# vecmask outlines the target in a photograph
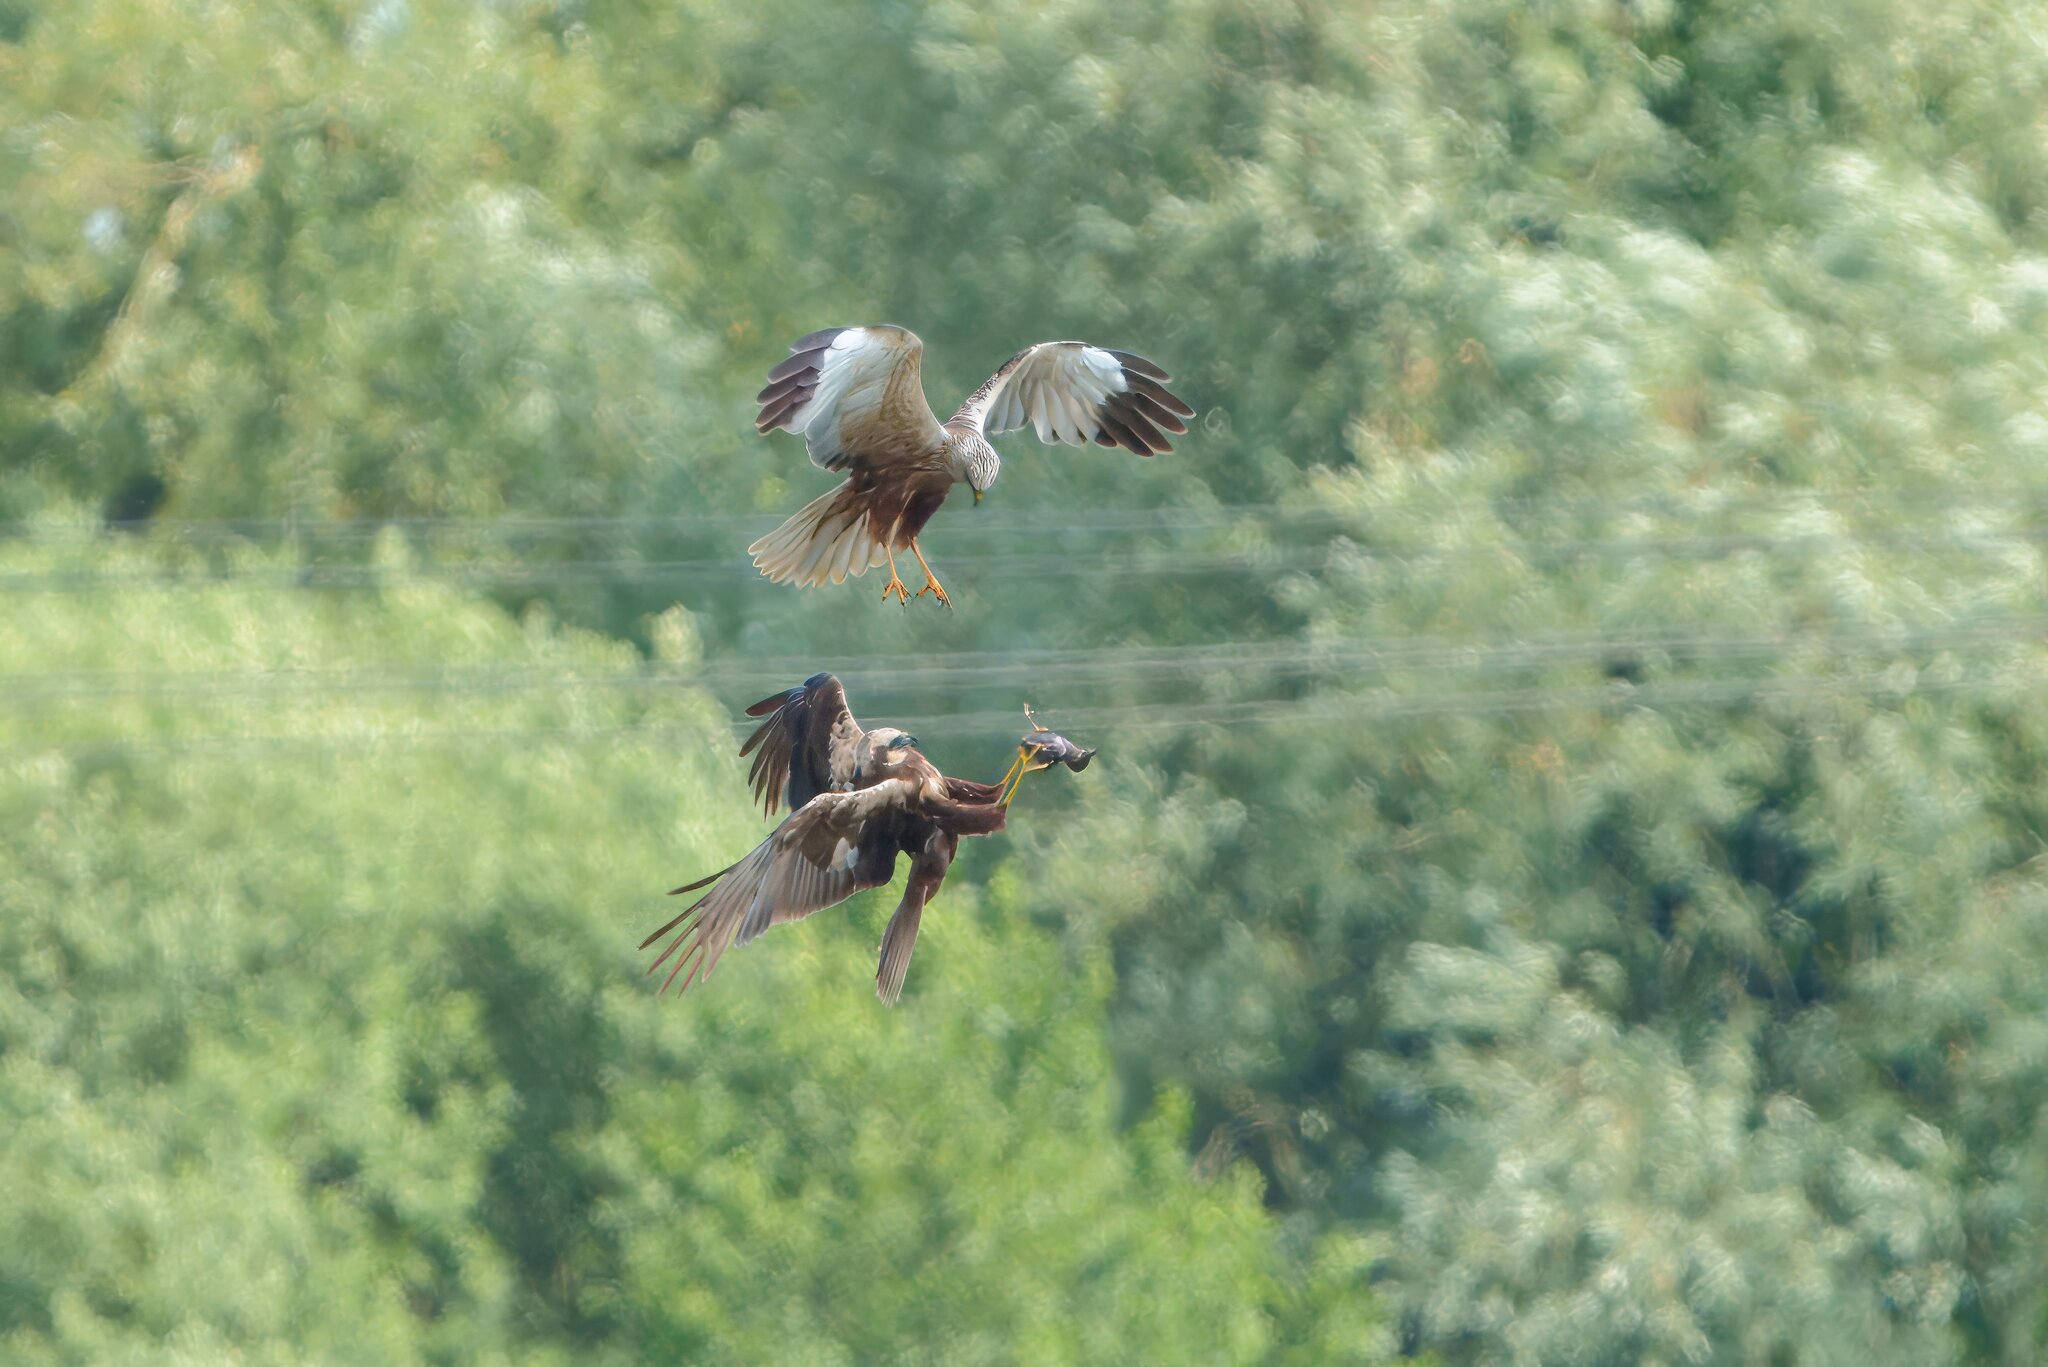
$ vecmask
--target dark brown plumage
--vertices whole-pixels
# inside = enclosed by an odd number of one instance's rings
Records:
[[[754,755],[749,783],[769,815],[786,796],[792,813],[743,860],[674,892],[708,891],[642,942],[643,949],[673,934],[648,973],[673,960],[663,991],[681,977],[681,991],[709,976],[727,947],[752,940],[772,925],[800,919],[891,880],[899,854],[912,857],[908,886],[882,938],[876,993],[890,1005],[900,996],[924,907],[937,894],[962,838],[997,833],[1006,825],[1006,795],[1001,786],[944,776],[918,751],[916,739],[895,728],[863,729],[848,710],[842,684],[827,672],[748,707],[748,715],[766,718],[742,746],[741,755]]]

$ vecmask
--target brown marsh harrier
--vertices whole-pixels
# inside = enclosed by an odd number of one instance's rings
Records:
[[[792,813],[741,861],[673,892],[709,891],[641,943],[642,950],[673,932],[673,937],[647,971],[651,974],[675,956],[663,992],[682,975],[682,991],[711,974],[727,947],[751,941],[772,925],[803,919],[860,891],[890,883],[900,854],[912,857],[908,886],[883,935],[875,990],[883,1002],[893,1005],[900,995],[926,903],[938,893],[962,837],[999,833],[1023,774],[1059,762],[1079,770],[1091,755],[1050,732],[1036,731],[1020,745],[1019,758],[1000,784],[984,784],[943,775],[919,752],[917,739],[891,726],[864,730],[849,711],[841,681],[828,672],[748,707],[748,716],[767,718],[740,749],[755,756],[750,777],[756,798],[771,816],[785,795]]]
[[[986,438],[1032,425],[1043,443],[1117,445],[1143,456],[1172,450],[1161,430],[1183,434],[1194,410],[1164,387],[1168,373],[1142,357],[1074,341],[1045,342],[1023,350],[998,370],[942,425],[924,398],[920,372],[922,342],[907,329],[890,325],[822,329],[797,341],[760,391],[757,430],[764,434],[781,427],[804,436],[813,464],[848,476],[837,489],[813,501],[749,548],[754,564],[772,581],[808,586],[837,583],[887,561],[891,574],[882,596],[912,597],[896,572],[895,552],[908,548],[926,573],[925,592],[951,605],[917,545],[917,537],[956,483],[968,484],[978,502],[997,477],[1001,460]]]

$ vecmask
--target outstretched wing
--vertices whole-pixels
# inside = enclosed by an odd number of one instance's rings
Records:
[[[1042,442],[1081,445],[1091,440],[1103,446],[1119,446],[1144,456],[1172,450],[1161,430],[1184,434],[1194,410],[1164,387],[1170,375],[1144,357],[1073,341],[1040,343],[1015,355],[969,398],[952,420],[992,436],[1031,424]]]
[[[840,680],[826,671],[810,676],[802,685],[768,697],[746,708],[747,716],[768,718],[741,747],[741,757],[755,753],[749,779],[756,798],[764,803],[764,815],[772,815],[786,790],[791,810],[801,808],[820,792],[849,790],[857,781],[864,730],[850,712]]]
[[[892,778],[855,793],[821,793],[785,820],[747,856],[727,869],[673,891],[682,893],[713,885],[700,899],[642,941],[642,950],[673,931],[675,935],[647,971],[651,974],[675,955],[663,992],[688,968],[681,991],[701,975],[707,979],[728,946],[752,940],[772,925],[803,918],[834,905],[858,891],[888,883],[907,835],[921,850],[929,833],[906,812],[916,790],[912,782]]]
[[[930,450],[943,440],[943,431],[927,403],[921,384],[922,340],[906,329],[889,324],[827,329],[810,334],[792,345],[791,354],[770,371],[767,384],[756,397],[761,404],[756,430],[764,434],[781,427],[805,436],[812,462],[825,469],[886,465]]]

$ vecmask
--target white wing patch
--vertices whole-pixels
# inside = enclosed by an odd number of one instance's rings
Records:
[[[770,371],[769,383],[757,397],[763,408],[756,427],[764,433],[781,426],[804,436],[812,462],[825,469],[841,469],[857,461],[877,465],[914,456],[941,444],[944,435],[923,394],[921,380],[922,341],[906,329],[891,325],[871,325],[818,332],[797,342],[790,356]]]
[[[1145,456],[1172,450],[1162,432],[1184,432],[1193,409],[1164,388],[1167,373],[1144,358],[1076,341],[1045,342],[1019,353],[976,391],[955,415],[954,424],[965,423],[990,436],[1031,426],[1042,441],[1051,444],[1119,446]]]
[[[881,408],[890,374],[903,355],[900,348],[876,345],[870,328],[847,328],[834,339],[822,360],[817,388],[811,399],[807,418],[798,429],[806,439],[812,461],[824,468],[835,468],[845,450],[843,430],[868,421]]]
[[[1078,343],[1055,343],[1034,348],[997,393],[983,427],[991,435],[1015,430],[1030,422],[1042,442],[1083,445],[1092,437],[1095,427],[1088,414],[1112,394],[1126,391],[1121,365],[1104,350]]]

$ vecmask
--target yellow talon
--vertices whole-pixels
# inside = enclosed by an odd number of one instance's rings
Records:
[[[1018,757],[995,785],[999,791],[998,805],[1007,805],[1009,787],[1013,778],[1020,777],[1019,771],[1024,761],[1024,749],[1020,746]]]
[[[927,576],[927,584],[915,595],[920,598],[927,592],[934,593],[941,604],[949,608],[951,607],[950,597],[934,575],[929,565],[924,559],[915,539],[911,539],[910,547]]]
[[[1006,779],[1009,785],[1007,790],[997,804],[1006,808],[1021,787],[1022,779],[1030,773],[1051,767],[1049,763],[1043,762],[1034,765],[1030,763],[1031,753],[1029,747],[1020,745],[1018,757]]]
[[[890,579],[882,591],[882,601],[887,602],[893,592],[906,607],[911,596],[897,572],[893,556],[893,549],[885,546],[889,556]]]

